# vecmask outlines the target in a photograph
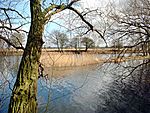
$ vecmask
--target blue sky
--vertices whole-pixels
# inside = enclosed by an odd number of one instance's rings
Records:
[[[11,4],[12,7],[17,10],[25,17],[30,17],[30,11],[29,4],[29,0],[13,0],[13,2]],[[93,8],[97,9],[96,8],[100,6],[104,6],[109,0],[81,0],[80,2],[80,6],[83,8],[88,8],[95,9]],[[23,22],[26,23],[30,22],[30,18],[28,18],[25,20],[15,19],[13,20],[15,24],[13,25],[16,26],[18,25],[16,24],[22,24]],[[54,29],[58,29],[62,27],[60,27],[56,24],[54,23],[50,23],[50,24],[45,27],[49,29],[47,30],[50,31]],[[27,31],[29,30],[29,28],[30,24],[28,24],[24,26],[23,29]],[[8,5],[8,3],[3,2],[0,6],[7,7]],[[10,12],[13,14],[8,14],[12,16],[10,17],[15,17],[19,16],[15,13]],[[55,22],[62,23],[63,25],[63,20],[58,19],[56,20],[55,21]],[[48,4],[50,0],[44,0],[46,1],[45,4]],[[47,6],[45,5],[41,6],[43,7]],[[60,0],[55,0],[58,1]],[[9,3],[9,0],[8,1]],[[97,7],[96,6],[97,4]]]
[[[9,0],[5,3],[6,2],[2,2],[0,5],[0,6],[5,7],[10,6],[12,7],[21,13],[24,17],[29,17],[25,19],[27,20],[21,19],[12,19],[12,20],[14,23],[14,25],[12,26],[16,27],[21,24],[25,23],[29,23],[25,25],[21,28],[24,30],[29,31],[30,23],[30,15],[29,0],[12,0],[14,1],[10,4],[6,3],[9,2],[10,2]],[[65,27],[68,27],[68,24],[67,26],[64,20],[66,19],[66,18],[62,16],[66,16],[68,12],[69,11],[63,11],[62,13],[55,15],[52,17],[52,21],[53,19],[55,23],[51,22],[46,25],[45,27],[46,31],[45,29],[45,35],[48,35],[52,30],[56,30],[57,28],[57,30],[66,31]],[[78,3],[80,4],[80,9],[78,10],[81,10],[86,8],[95,9],[98,7],[105,7],[109,1],[114,1],[112,0],[82,0]],[[13,13],[11,11],[9,15],[14,18],[19,17],[17,14],[18,13]],[[49,1],[51,0],[46,0],[45,4],[49,4]],[[57,18],[57,17],[61,16],[61,19]],[[44,5],[41,7],[46,7],[46,5]],[[114,0],[117,1],[122,1],[120,0]],[[63,26],[61,26],[57,25],[60,24]],[[78,8],[77,5],[76,7]],[[58,24],[56,24],[57,22]]]

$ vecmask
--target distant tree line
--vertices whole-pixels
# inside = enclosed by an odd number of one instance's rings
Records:
[[[77,50],[81,50],[79,49],[84,48],[86,52],[89,48],[93,48],[95,47],[95,43],[93,39],[88,37],[75,37],[69,40],[69,39],[66,33],[56,30],[52,31],[52,32],[48,38],[48,42],[49,42],[47,46],[49,47],[47,48],[51,47],[49,45],[53,44],[55,48],[56,47],[58,50],[58,51],[62,52],[64,48],[75,48]]]

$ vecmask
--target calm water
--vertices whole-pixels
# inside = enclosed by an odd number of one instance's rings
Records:
[[[45,69],[46,73],[44,74],[48,74],[48,78],[40,78],[38,81],[38,112],[41,113],[97,113],[99,112],[97,111],[102,111],[98,113],[116,113],[115,112],[108,111],[100,109],[106,107],[103,107],[106,99],[103,98],[109,98],[107,94],[110,93],[110,88],[113,84],[115,79],[121,72],[118,68],[114,68],[119,66],[116,64],[107,65],[109,64],[101,66],[102,65],[95,65],[82,67],[56,68],[50,69],[52,68],[47,68]],[[8,108],[9,100],[11,94],[11,90],[13,87],[13,85],[19,64],[20,57],[8,56],[10,57],[0,57],[0,61],[1,65],[0,70],[0,113],[6,113]],[[116,75],[112,74],[114,71],[119,74]],[[125,113],[123,112],[116,112],[119,113]],[[138,112],[141,113],[145,113],[143,112]],[[106,70],[107,68],[107,71],[103,71]]]

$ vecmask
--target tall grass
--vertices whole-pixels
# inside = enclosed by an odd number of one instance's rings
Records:
[[[103,61],[99,58],[98,58],[96,54],[89,54],[85,52],[83,52],[80,54],[76,54],[69,52],[61,52],[63,53],[57,52],[44,52],[41,57],[41,59],[40,59],[42,64],[43,64],[47,67],[52,67],[50,66],[58,67],[73,66],[82,66],[94,64],[102,62]]]

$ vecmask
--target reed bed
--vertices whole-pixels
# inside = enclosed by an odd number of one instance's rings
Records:
[[[40,60],[43,65],[47,67],[60,67],[75,66],[84,66],[88,65],[95,64],[102,62],[103,62],[103,60],[99,58],[98,58],[96,54],[89,54],[85,52],[83,54],[83,52],[80,54],[76,54],[69,52],[61,52],[63,53],[57,52],[51,52],[53,53],[48,52],[46,53],[45,51],[44,54],[43,52]]]
[[[150,59],[150,56],[132,56],[124,57],[120,57],[114,58],[116,57],[108,58],[102,58],[96,54],[90,54],[87,52],[82,52],[81,54],[77,54],[70,52],[43,52],[40,60],[42,64],[46,67],[68,67],[72,66],[70,67],[77,66],[85,66],[94,64],[105,63],[118,63],[125,62],[131,60],[137,60]]]

